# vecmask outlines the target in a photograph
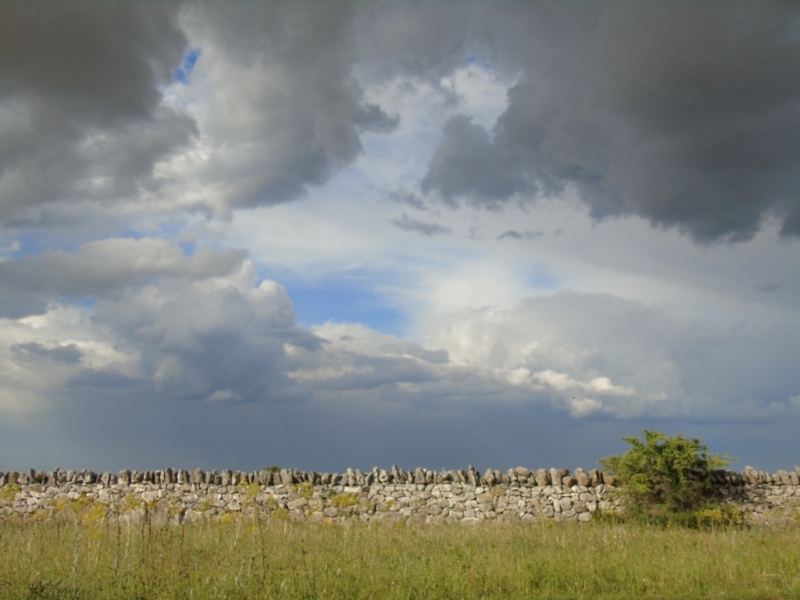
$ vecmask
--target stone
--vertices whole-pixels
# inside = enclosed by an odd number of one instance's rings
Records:
[[[577,468],[574,472],[574,477],[576,481],[578,486],[587,487],[591,485],[591,479],[590,475],[584,472],[582,468]]]
[[[281,469],[279,473],[279,481],[281,485],[291,485],[293,482],[293,475],[291,471],[287,469]]]
[[[784,470],[779,470],[777,474],[777,478],[781,484],[788,486],[793,485],[790,476],[789,478],[789,473]]]
[[[309,498],[296,489],[269,488],[264,482],[271,477],[277,485],[281,477],[266,470],[250,473],[230,471],[219,476],[214,472],[173,470],[92,474],[87,470],[68,473],[59,469],[47,474],[39,471],[0,473],[0,485],[17,482],[23,490],[0,508],[0,520],[13,513],[27,519],[27,515],[42,513],[42,502],[55,503],[60,499],[75,500],[85,494],[112,506],[131,493],[148,502],[153,520],[178,523],[201,519],[216,519],[241,510],[250,516],[260,507],[265,516],[276,507],[288,509],[293,520],[352,519],[367,521],[384,518],[422,522],[459,521],[463,523],[485,520],[512,521],[531,514],[530,518],[585,521],[595,512],[624,510],[621,501],[605,494],[614,490],[614,485],[599,483],[592,487],[577,484],[567,488],[570,478],[583,481],[583,474],[592,482],[600,479],[600,471],[586,473],[577,468],[572,476],[566,470],[558,485],[531,486],[535,478],[550,474],[542,468],[528,477],[522,468],[514,468],[504,474],[511,484],[498,488],[501,472],[489,469],[483,478],[471,465],[467,471],[442,471],[448,483],[432,482],[440,476],[423,468],[402,475],[407,483],[379,481],[392,478],[389,473],[376,468],[367,473],[349,470],[349,478],[357,485],[360,478],[370,484],[369,490],[358,485],[350,486],[337,475],[317,474],[313,471],[285,470],[294,484],[305,482],[314,484],[313,497]],[[776,511],[785,511],[800,498],[800,478],[797,471],[778,471],[774,476],[748,468],[741,474],[726,471],[715,474],[718,492],[763,523],[777,524]],[[262,487],[256,504],[247,501],[247,492],[229,483],[227,487],[200,486],[197,481],[222,483],[223,476],[233,482],[257,483]],[[340,510],[323,500],[332,492],[357,494],[360,500],[369,500],[370,507],[360,504]],[[144,509],[117,516],[130,524],[146,517]],[[757,481],[777,481],[773,486],[749,484],[755,474]],[[317,485],[344,485],[320,490]]]
[[[203,484],[205,480],[205,473],[199,468],[195,468],[191,473],[191,483],[196,484]]]
[[[233,476],[233,472],[230,470],[223,470],[221,474],[221,479],[220,486],[230,486]]]
[[[483,478],[487,485],[492,486],[495,484],[495,480],[494,473],[491,469],[487,469],[484,474]]]
[[[308,504],[308,500],[305,498],[301,498],[288,502],[287,506],[289,510],[294,510],[302,508]]]
[[[541,468],[536,471],[535,478],[537,486],[542,487],[547,487],[551,482],[550,475],[545,469]]]
[[[526,479],[531,477],[532,476],[532,472],[527,468],[522,466],[514,467],[514,471],[517,476],[521,476],[526,478]]]
[[[598,469],[593,469],[588,472],[590,479],[590,483],[588,487],[594,487],[603,482],[602,481],[601,475]]]
[[[562,475],[560,473],[558,469],[552,468],[549,470],[550,480],[550,484],[555,485],[560,484]]]
[[[414,479],[414,483],[418,485],[424,485],[425,483],[425,474],[422,468],[418,468],[415,470]]]
[[[480,475],[476,471],[472,465],[469,465],[467,472],[467,478],[470,485],[477,487],[480,483]]]

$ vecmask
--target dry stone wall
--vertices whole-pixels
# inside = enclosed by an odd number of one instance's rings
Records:
[[[545,519],[587,522],[600,513],[622,510],[613,475],[596,470],[530,469],[519,467],[503,472],[489,469],[482,474],[472,468],[437,472],[419,468],[409,472],[393,466],[390,471],[376,468],[368,472],[349,469],[343,474],[304,472],[296,469],[264,470],[254,472],[165,469],[158,471],[122,471],[116,474],[66,470],[0,473],[0,520],[67,518],[88,521],[118,519],[132,523],[146,520],[154,524],[233,519],[240,517],[316,522],[377,521],[453,522],[510,521],[534,522]],[[775,474],[758,472],[748,466],[743,473],[719,471],[713,477],[721,500],[743,512],[750,523],[790,523],[800,515],[800,468]]]

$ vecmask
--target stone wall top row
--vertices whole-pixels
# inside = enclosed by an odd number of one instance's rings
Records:
[[[467,469],[434,471],[423,468],[407,470],[394,466],[388,470],[376,468],[366,472],[350,469],[343,473],[320,473],[295,469],[282,469],[272,468],[249,472],[226,470],[220,471],[186,470],[169,468],[153,471],[136,471],[124,470],[117,473],[67,470],[58,469],[47,472],[32,469],[28,472],[0,472],[0,487],[14,482],[21,485],[38,484],[61,485],[68,484],[97,484],[108,485],[146,483],[159,484],[182,483],[221,485],[234,485],[256,483],[260,485],[278,485],[297,484],[361,486],[376,483],[406,483],[421,484],[466,483],[476,486],[488,486],[513,484],[542,487],[553,484],[571,486],[595,486],[601,483],[615,484],[615,475],[595,469],[588,471],[579,468],[572,472],[566,469],[542,469],[532,470],[525,467],[517,467],[503,472],[489,468],[482,474],[470,465]],[[741,472],[719,470],[712,473],[715,484],[743,485],[747,484],[800,485],[800,466],[793,471],[780,470],[774,474],[756,470],[748,466]]]

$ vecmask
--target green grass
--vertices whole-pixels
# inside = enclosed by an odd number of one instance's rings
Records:
[[[159,527],[108,524],[80,525],[66,520],[41,522],[0,522],[0,596],[4,598],[134,599],[279,598],[382,598],[573,598],[577,599],[680,598],[781,599],[800,598],[800,530],[667,530],[627,524],[488,524],[480,526],[438,525],[319,525],[269,521],[254,523],[242,521]]]

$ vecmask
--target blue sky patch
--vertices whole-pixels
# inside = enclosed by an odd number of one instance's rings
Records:
[[[385,283],[385,276],[378,278],[372,273],[361,271],[341,271],[332,275],[328,273],[324,278],[309,280],[284,271],[260,270],[260,275],[284,285],[294,305],[298,324],[304,328],[329,322],[343,322],[360,323],[379,332],[398,336],[402,336],[407,326],[407,318],[400,308],[385,295],[375,289],[378,283]]]
[[[561,279],[548,270],[547,268],[541,265],[536,265],[528,276],[528,284],[537,290],[546,291],[553,291],[558,289],[561,283]]]
[[[191,75],[202,52],[200,48],[190,48],[185,54],[180,68],[173,71],[173,80],[183,84],[188,85]]]

